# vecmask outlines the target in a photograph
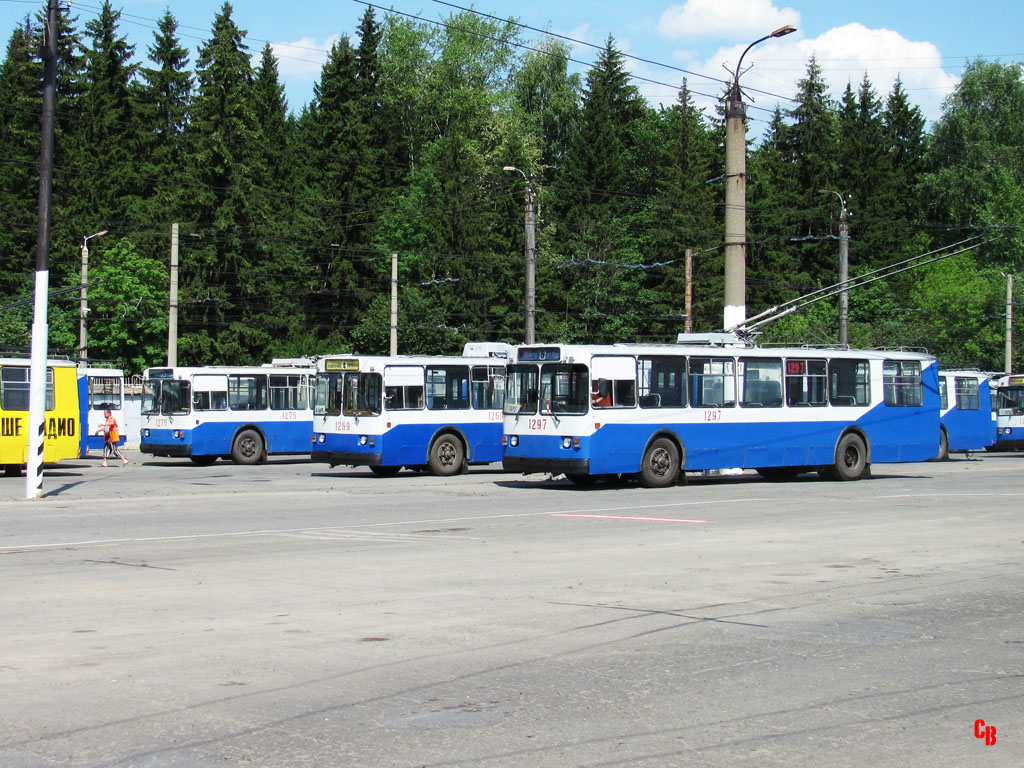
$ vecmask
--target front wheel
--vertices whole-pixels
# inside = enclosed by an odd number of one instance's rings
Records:
[[[640,473],[641,482],[645,487],[652,488],[668,487],[676,482],[680,469],[680,459],[679,452],[675,444],[667,438],[662,437],[653,441],[645,453],[643,457]]]
[[[233,444],[231,453],[233,461],[238,464],[247,465],[253,465],[259,462],[263,454],[263,446],[261,437],[254,429],[244,429],[236,437]]]
[[[853,433],[847,433],[840,440],[836,450],[835,459],[831,474],[833,479],[841,481],[851,481],[858,480],[865,476],[868,466],[866,445],[861,437]]]
[[[436,476],[451,476],[456,474],[461,470],[463,462],[463,450],[462,445],[458,438],[450,434],[444,434],[436,439],[430,449],[428,460],[430,471]]]
[[[944,429],[940,429],[940,433],[939,450],[935,460],[941,461],[945,461],[949,459],[948,438],[946,431]]]

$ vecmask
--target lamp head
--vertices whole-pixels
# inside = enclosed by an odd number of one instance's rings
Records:
[[[791,25],[786,25],[770,33],[769,37],[774,38],[781,37],[792,33],[796,31],[795,27]]]

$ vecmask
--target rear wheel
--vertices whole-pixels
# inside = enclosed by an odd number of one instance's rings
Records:
[[[216,462],[218,457],[215,455],[201,455],[199,456],[191,456],[190,459],[193,464],[197,466],[209,466]]]
[[[948,460],[949,456],[948,443],[948,437],[946,432],[944,429],[940,429],[940,433],[939,450],[936,459],[940,461]]]
[[[244,429],[236,437],[233,444],[231,454],[235,464],[252,465],[259,462],[263,454],[263,446],[261,437],[254,429]]]
[[[428,460],[430,471],[436,476],[451,476],[456,474],[461,470],[464,458],[462,445],[458,438],[450,434],[444,434],[436,439],[430,449]]]
[[[833,479],[841,481],[848,481],[859,480],[866,474],[868,466],[866,445],[859,435],[852,433],[848,433],[841,438],[836,450],[835,462],[831,474]]]
[[[401,469],[401,466],[396,466],[391,465],[387,466],[370,466],[369,469],[375,475],[381,477],[392,477],[398,474]]]
[[[645,487],[652,488],[666,487],[674,484],[678,476],[680,468],[680,461],[679,452],[675,444],[667,438],[662,437],[654,440],[648,448],[643,457],[640,473],[641,482]]]

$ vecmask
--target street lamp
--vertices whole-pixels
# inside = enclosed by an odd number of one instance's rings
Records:
[[[535,267],[536,263],[535,244],[535,223],[534,190],[530,179],[522,170],[514,166],[504,166],[503,170],[507,172],[515,171],[523,176],[526,188],[525,197],[525,282],[524,291],[525,313],[525,326],[524,339],[526,344],[533,344],[535,340]]]
[[[820,194],[835,194],[841,205],[839,247],[839,282],[840,286],[839,299],[839,310],[838,341],[840,345],[848,345],[849,298],[848,294],[849,266],[849,233],[847,209],[846,203],[842,195],[834,190],[826,189],[819,189]]]
[[[105,229],[83,237],[81,252],[81,271],[80,304],[79,338],[78,353],[78,363],[84,366],[87,356],[86,316],[88,311],[87,303],[88,293],[87,285],[88,269],[88,240],[108,233]]]
[[[739,84],[742,61],[747,52],[757,44],[769,39],[781,37],[796,31],[795,27],[786,25],[749,44],[741,55],[733,76],[725,109],[726,120],[725,215],[725,253],[724,328],[728,330],[742,325],[746,319],[745,267],[746,227],[746,154],[745,109]]]

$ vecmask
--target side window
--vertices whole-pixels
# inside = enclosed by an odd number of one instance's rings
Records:
[[[270,374],[269,381],[270,409],[275,410],[305,410],[307,401],[307,390],[306,377],[298,374]]]
[[[386,410],[418,410],[424,408],[424,370],[422,366],[386,366],[384,372],[384,406]]]
[[[870,404],[870,372],[868,360],[836,358],[829,361],[829,386],[830,404],[834,406],[866,406]]]
[[[786,404],[791,407],[812,406],[828,406],[827,387],[827,368],[826,361],[822,359],[787,359],[785,364],[786,372]]]
[[[210,374],[198,374],[193,376],[193,410],[214,411],[227,410],[228,394],[228,376],[221,374],[216,375]]]
[[[940,375],[939,381],[940,407],[943,412],[949,408],[949,401],[947,385],[947,378]]]
[[[503,367],[497,366],[473,366],[472,371],[472,404],[474,409],[483,410],[503,409],[505,388],[505,372]]]
[[[267,376],[263,374],[254,374],[250,375],[232,375],[228,377],[228,402],[230,410],[266,410],[268,401],[267,392]]]
[[[731,358],[692,357],[689,361],[689,386],[690,402],[692,406],[710,408],[733,407],[736,403],[735,359]]]
[[[923,391],[921,365],[919,361],[885,360],[883,364],[883,379],[886,406],[906,407],[919,406],[923,404]]]
[[[433,366],[426,368],[426,400],[428,409],[435,410],[469,409],[470,389],[469,366]]]
[[[591,365],[591,405],[595,408],[622,407],[635,407],[637,403],[637,367],[636,358],[629,356],[594,356]]]
[[[741,407],[782,407],[783,403],[782,386],[782,359],[741,358],[738,369],[743,389],[740,403]]]
[[[28,411],[30,407],[30,366],[5,366],[0,369],[0,409],[13,411]],[[46,383],[45,410],[49,411],[54,409],[55,405],[53,369],[48,367],[46,371]]]
[[[686,358],[682,356],[657,356],[655,357],[641,357],[638,361],[639,387],[639,404],[641,408],[673,408],[686,406]]]
[[[973,377],[955,377],[956,399],[958,410],[980,410],[980,404],[979,383],[977,378]]]

